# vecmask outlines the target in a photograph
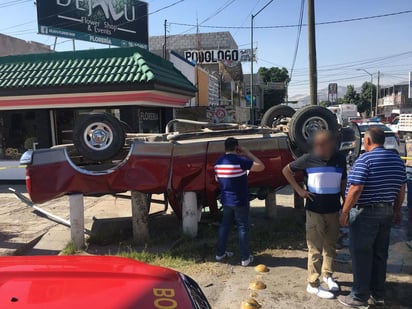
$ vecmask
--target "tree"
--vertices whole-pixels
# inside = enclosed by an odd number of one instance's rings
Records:
[[[369,82],[364,82],[361,88],[360,101],[362,101],[358,104],[358,108],[359,112],[368,112],[371,116],[371,99],[372,101],[372,109],[373,111],[375,104],[376,106],[376,86],[373,84]]]
[[[322,106],[323,107],[328,107],[332,104],[328,101],[325,101],[321,100],[318,105]]]
[[[260,67],[258,71],[259,75],[262,77],[264,83],[273,82],[284,82],[289,83],[290,79],[288,71],[285,67],[281,68],[277,67],[265,68],[267,67]]]
[[[355,89],[353,85],[349,85],[348,84],[346,93],[343,98],[343,102],[346,104],[354,104],[359,106],[359,105],[361,101],[360,96]]]
[[[264,94],[264,109],[266,110],[275,105],[277,105],[283,102],[286,95],[286,89],[288,82],[289,84],[290,79],[288,71],[285,67],[281,68],[277,67],[265,68],[267,67],[262,67],[258,69],[258,73],[262,78],[263,82],[266,84],[272,82],[279,82],[285,85],[285,89],[279,90],[269,89],[265,87]]]

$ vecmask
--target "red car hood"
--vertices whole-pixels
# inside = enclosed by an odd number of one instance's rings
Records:
[[[108,308],[112,309],[129,308],[145,309],[156,308],[194,308],[182,279],[184,276],[172,270],[149,265],[133,260],[114,257],[92,256],[77,256],[55,257],[0,257],[0,308],[46,308],[69,308],[73,309],[94,308]]]

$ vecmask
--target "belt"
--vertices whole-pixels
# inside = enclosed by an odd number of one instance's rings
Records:
[[[356,205],[356,208],[359,209],[366,209],[380,208],[393,207],[393,203],[385,202],[380,202],[382,203],[378,203],[362,204]]]

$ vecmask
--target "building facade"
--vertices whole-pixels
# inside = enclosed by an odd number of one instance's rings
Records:
[[[196,87],[170,62],[141,48],[118,48],[114,49],[103,49],[0,57],[0,166],[17,166],[21,155],[26,149],[47,148],[55,145],[72,143],[72,136],[75,121],[83,114],[94,112],[108,112],[124,122],[129,132],[148,133],[156,133],[163,132],[166,123],[173,119],[174,108],[182,108],[196,93]],[[0,179],[24,179],[24,170],[10,170],[0,171]],[[4,173],[14,173],[20,171],[22,175],[4,175]]]
[[[214,32],[210,33],[202,33],[166,36],[158,36],[150,37],[149,42],[149,48],[151,52],[160,55],[169,55],[170,50],[170,55],[183,59],[196,66],[195,73],[195,84],[199,90],[196,96],[190,107],[209,107],[208,115],[215,114],[216,107],[220,107],[218,115],[234,115],[238,113],[232,110],[241,108],[244,110],[239,113],[243,115],[248,112],[244,102],[245,94],[243,90],[243,74],[240,59],[241,53],[237,45],[230,32]],[[225,120],[238,121],[233,117],[223,117],[221,121]],[[242,116],[240,122],[244,122],[247,117]],[[227,113],[221,112],[221,108],[227,109]],[[216,122],[216,116],[214,116],[212,121]]]
[[[0,33],[0,57],[4,56],[15,55],[31,54],[38,53],[49,53],[53,52],[49,46],[40,43],[29,41],[25,41],[20,39],[5,35]]]
[[[401,84],[397,84],[390,86],[385,87],[381,87],[379,91],[378,108],[378,114],[383,114],[387,117],[391,117],[391,114],[400,112],[405,113],[412,113],[412,98],[409,98],[409,87],[408,83],[403,83]]]

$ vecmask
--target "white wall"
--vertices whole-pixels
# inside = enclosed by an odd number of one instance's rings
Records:
[[[194,64],[191,64],[170,52],[169,54],[170,56],[169,60],[170,60],[179,71],[181,71],[184,76],[191,82],[195,85],[196,85],[195,66]],[[192,98],[187,104],[186,106],[188,107],[192,106],[196,106],[195,98]]]

